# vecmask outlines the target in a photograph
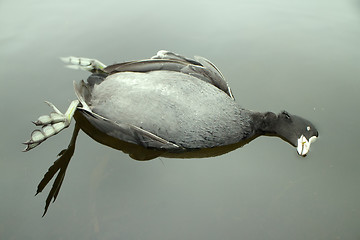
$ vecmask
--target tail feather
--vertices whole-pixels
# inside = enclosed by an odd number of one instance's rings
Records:
[[[76,95],[82,106],[82,108],[86,110],[91,112],[91,110],[89,106],[88,105],[86,100],[90,98],[91,97],[91,93],[87,87],[87,86],[83,80],[79,83],[73,82],[74,88]]]

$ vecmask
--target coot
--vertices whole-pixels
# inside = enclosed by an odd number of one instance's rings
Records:
[[[198,56],[193,60],[171,52],[162,50],[150,59],[126,62],[107,66],[95,59],[70,57],[61,59],[69,63],[69,67],[93,72],[85,82],[73,83],[78,100],[72,102],[64,115],[52,103],[46,102],[55,111],[50,114],[42,116],[34,123],[42,128],[33,131],[24,151],[28,151],[70,125],[73,116],[76,120],[73,136],[67,149],[60,152],[59,157],[49,169],[38,186],[37,193],[41,192],[55,174],[59,171],[46,201],[45,214],[52,199],[55,201],[60,189],[69,162],[74,152],[76,138],[80,129],[98,142],[127,153],[131,157],[138,160],[148,160],[160,156],[182,158],[217,156],[233,150],[249,142],[260,135],[278,136],[295,147],[299,155],[304,156],[308,153],[311,144],[318,136],[318,131],[310,121],[284,111],[277,114],[270,112],[261,113],[244,109],[236,102],[228,85],[220,71],[207,59]]]

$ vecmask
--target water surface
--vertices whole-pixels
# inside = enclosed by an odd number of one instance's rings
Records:
[[[270,239],[360,239],[360,164],[358,153],[360,85],[359,77],[360,49],[360,5],[358,1],[344,0],[297,0],[188,1],[86,1],[13,1],[3,0],[0,4],[0,63],[1,140],[0,149],[0,239]],[[199,55],[208,58],[218,66],[227,79],[238,102],[248,109],[279,112],[284,109],[311,120],[317,127],[321,135],[306,158],[298,157],[294,148],[277,138],[262,137],[231,153],[214,158],[192,160],[158,159],[147,162],[137,162],[120,152],[98,144],[83,133],[79,135],[76,150],[57,201],[51,206],[45,218],[41,217],[48,188],[37,197],[33,197],[38,183],[59,152],[68,145],[73,126],[28,153],[22,153],[20,143],[28,138],[33,126],[30,121],[51,110],[42,102],[47,99],[64,111],[75,97],[71,81],[86,79],[89,73],[65,69],[57,57],[73,55],[96,58],[108,64],[149,57],[161,49],[171,50],[188,56]]]

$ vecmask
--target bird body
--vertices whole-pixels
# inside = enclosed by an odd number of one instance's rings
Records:
[[[91,93],[90,108],[93,112],[118,123],[134,125],[159,137],[177,145],[181,149],[191,149],[208,148],[236,143],[248,136],[251,132],[250,117],[247,110],[242,109],[234,100],[221,90],[208,83],[189,75],[178,72],[164,71],[153,71],[145,73],[138,73],[122,72],[111,75],[104,81],[94,87]],[[147,147],[157,147],[157,145],[150,142],[140,142],[134,141],[134,143]],[[167,149],[166,144],[162,148]]]

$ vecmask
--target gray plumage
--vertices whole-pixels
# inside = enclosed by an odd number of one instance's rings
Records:
[[[206,148],[231,144],[238,142],[250,133],[250,118],[246,110],[242,109],[231,97],[215,86],[190,75],[175,71],[162,71],[156,70],[143,73],[139,72],[121,72],[110,75],[101,83],[94,86],[87,103],[93,112],[111,121],[116,125],[130,125],[138,127],[176,145],[181,149],[187,149]],[[114,129],[120,128],[113,126],[116,128],[104,129],[111,136],[147,147],[167,149],[174,149],[165,145],[161,145],[154,139],[143,142],[138,138],[129,139],[128,135],[124,137],[124,130],[119,134]]]

